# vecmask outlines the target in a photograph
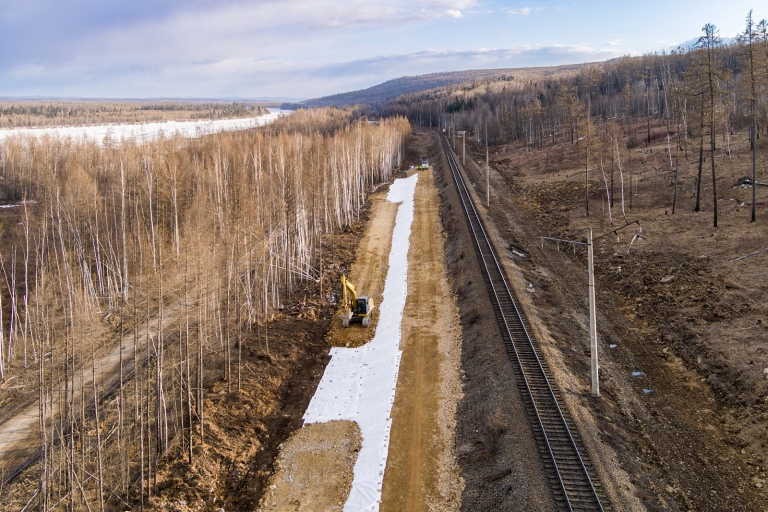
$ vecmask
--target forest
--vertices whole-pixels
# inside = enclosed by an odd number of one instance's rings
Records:
[[[617,491],[613,505],[622,510],[760,510],[765,502],[768,365],[765,325],[766,185],[768,145],[768,24],[747,14],[743,32],[735,40],[723,43],[714,24],[705,24],[696,45],[664,53],[618,59],[523,77],[516,73],[404,96],[388,103],[387,112],[405,115],[415,123],[445,132],[491,226],[499,233],[498,246],[512,269],[524,276],[518,290],[528,285],[535,312],[543,316],[549,332],[541,346],[549,361],[556,361],[555,380],[572,388],[571,410],[584,409],[584,424],[595,423],[602,441],[616,452],[636,491]],[[589,351],[587,288],[587,232],[593,228],[598,234],[593,263],[599,350]],[[601,399],[589,400],[589,354],[600,352]],[[642,508],[618,505],[622,499],[636,496],[643,500]],[[479,470],[475,486],[484,486],[489,474]],[[514,252],[517,248],[530,253],[524,259]],[[477,469],[468,456],[467,473]],[[611,467],[603,481],[620,472]],[[602,453],[598,442],[590,454]]]
[[[254,117],[268,113],[264,105],[252,103],[210,101],[200,102],[191,101],[127,100],[100,101],[96,100],[4,100],[0,97],[0,129],[8,128],[68,126],[95,124],[141,123],[146,122],[193,120],[206,119],[213,120],[246,117]]]
[[[669,151],[672,161],[680,155],[699,154],[698,183],[703,180],[705,154],[711,155],[711,180],[715,180],[715,152],[730,152],[730,137],[735,131],[750,131],[756,161],[756,140],[768,135],[768,22],[755,20],[751,11],[746,18],[745,29],[733,42],[725,45],[715,25],[707,24],[697,42],[690,47],[636,57],[625,57],[572,69],[543,71],[537,76],[512,74],[400,96],[385,106],[386,113],[404,115],[417,124],[442,128],[450,135],[463,130],[481,144],[521,143],[524,148],[540,148],[565,143],[578,145],[585,170],[602,158],[617,167],[625,150],[668,139],[674,150]],[[713,222],[717,227],[717,210],[715,206]]]
[[[225,380],[228,393],[240,390],[242,346],[298,293],[299,284],[322,296],[323,260],[321,240],[357,220],[369,192],[399,166],[409,122],[400,116],[370,124],[354,110],[319,109],[297,112],[263,128],[190,139],[175,137],[103,148],[96,143],[50,138],[8,138],[0,148],[0,181],[8,207],[3,211],[0,337],[0,406],[6,414],[37,402],[40,456],[34,464],[33,483],[6,495],[5,506],[30,500],[38,509],[99,510],[144,506],[155,492],[161,458],[170,451],[192,463],[197,450],[206,443],[204,397],[213,382]]]
[[[712,225],[718,226],[716,159],[729,155],[733,134],[749,133],[751,154],[751,222],[755,221],[757,170],[765,168],[765,140],[768,136],[768,24],[748,15],[742,35],[725,45],[714,25],[706,25],[696,45],[668,52],[558,69],[505,71],[503,75],[403,95],[383,105],[381,121],[371,122],[360,110],[321,108],[297,111],[264,128],[187,139],[177,136],[104,147],[97,143],[55,138],[7,138],[0,147],[0,374],[0,411],[4,420],[32,407],[34,440],[18,453],[34,452],[19,484],[2,488],[22,459],[0,458],[0,508],[52,510],[149,509],[170,479],[164,473],[175,460],[192,467],[205,454],[211,435],[206,406],[215,384],[227,397],[237,397],[252,368],[243,363],[244,351],[258,344],[258,357],[271,364],[269,329],[275,316],[295,305],[301,309],[309,298],[333,305],[334,295],[324,288],[324,272],[337,272],[325,254],[337,236],[363,217],[368,195],[400,168],[411,123],[441,129],[453,140],[463,132],[476,147],[512,145],[522,153],[568,145],[586,180],[579,200],[589,216],[590,194],[604,165],[605,192],[612,206],[615,196],[613,174],[629,166],[628,197],[632,200],[631,150],[653,145],[677,191],[678,160],[696,160],[695,208],[712,207]],[[67,102],[57,105],[0,104],[0,127],[78,123],[252,115],[257,106],[205,104],[180,110],[164,103],[107,105]],[[201,481],[182,482],[201,489]],[[255,378],[273,379],[267,371]]]

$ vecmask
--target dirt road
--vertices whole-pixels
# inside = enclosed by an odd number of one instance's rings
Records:
[[[444,236],[439,216],[439,199],[431,170],[421,171],[416,193],[416,209],[409,260],[408,296],[401,343],[403,352],[392,418],[393,422],[388,462],[385,474],[381,511],[458,510],[463,486],[454,454],[454,440],[456,405],[461,396],[459,372],[461,353],[461,332],[456,304],[448,282],[443,250]]]
[[[403,352],[392,417],[392,431],[381,505],[382,510],[458,510],[463,487],[453,453],[456,405],[461,396],[459,373],[460,347],[460,331],[455,300],[450,291],[443,256],[443,236],[439,220],[439,202],[430,171],[421,171],[416,189],[415,209],[408,260],[408,292],[402,330],[401,348]],[[357,440],[348,436],[359,436],[359,430],[344,428],[323,428],[313,425],[311,434],[308,427],[301,428],[283,447],[276,470],[260,510],[314,510],[318,502],[328,504],[330,510],[340,509],[350,490],[338,473],[351,480],[354,451],[324,461],[313,456],[323,446],[333,446],[337,453],[355,449]],[[357,260],[349,275],[360,291],[379,298],[387,271],[386,264],[396,206],[377,195],[371,199],[374,204],[370,222],[358,249]],[[358,346],[371,337],[374,331],[355,325],[349,329],[331,328],[328,343],[335,346]],[[318,480],[316,474],[334,474],[333,478]],[[312,464],[296,464],[297,460],[312,460]],[[345,461],[350,467],[340,468],[340,461]]]
[[[40,401],[35,401],[0,425],[0,483],[11,478],[34,458],[39,451],[40,443]],[[103,391],[113,389],[119,382],[119,373],[122,359],[124,371],[128,371],[133,365],[135,339],[144,340],[149,332],[160,328],[156,318],[151,324],[140,327],[137,333],[129,332],[105,354],[101,355],[92,366],[89,362],[74,375],[69,390],[76,399],[84,395],[92,401],[92,391],[95,379],[97,388]],[[52,392],[46,405],[46,415],[49,421],[59,416],[64,411],[64,383],[61,382],[61,392]],[[167,330],[177,318],[178,311],[168,307],[162,316],[163,329]]]
[[[283,445],[277,460],[276,467],[259,507],[261,511],[299,510],[304,511],[317,510],[318,504],[326,504],[328,510],[341,510],[350,492],[354,467],[360,447],[360,430],[354,423],[346,421],[323,424],[305,425],[294,433]],[[371,196],[372,209],[369,221],[356,253],[356,262],[349,271],[348,277],[361,295],[370,295],[380,305],[387,268],[387,261],[398,205],[386,201],[386,190]],[[357,347],[369,342],[378,326],[378,314],[374,314],[374,320],[368,329],[357,323],[346,329],[341,328],[338,311],[326,338],[327,345],[337,347]],[[318,458],[313,455],[321,451],[324,446],[331,446],[338,456],[331,458]],[[317,474],[330,476],[318,479]]]

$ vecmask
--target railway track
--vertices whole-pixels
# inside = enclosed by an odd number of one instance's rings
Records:
[[[538,353],[537,346],[523,310],[518,305],[518,300],[509,285],[495,251],[478,213],[446,138],[442,136],[442,141],[445,152],[481,266],[503,341],[509,356],[516,367],[518,384],[557,505],[561,510],[578,511],[607,511],[612,510],[585,450],[584,446],[561,396],[555,386],[546,362]]]

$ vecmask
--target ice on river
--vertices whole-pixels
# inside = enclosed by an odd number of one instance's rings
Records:
[[[370,343],[358,348],[335,348],[330,351],[331,359],[304,416],[305,423],[317,423],[343,419],[355,421],[360,427],[363,440],[354,469],[352,488],[344,507],[345,512],[378,510],[389,447],[392,408],[402,352],[400,348],[401,326],[407,293],[407,274],[411,227],[414,216],[414,197],[418,174],[408,178],[395,180],[386,199],[394,203],[399,203],[393,235],[388,268],[376,332]]]
[[[161,135],[168,136],[179,134],[184,137],[197,137],[225,131],[242,130],[266,125],[273,122],[279,117],[289,112],[277,109],[269,109],[269,113],[258,117],[214,120],[171,121],[145,123],[125,124],[112,124],[81,126],[0,129],[0,142],[12,136],[31,136],[40,138],[46,136],[69,138],[76,140],[88,139],[103,143],[109,139],[118,144],[125,140],[147,141],[157,138]]]

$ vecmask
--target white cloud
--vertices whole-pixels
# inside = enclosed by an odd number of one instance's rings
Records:
[[[516,9],[511,9],[507,10],[507,13],[511,16],[527,16],[532,12],[532,8],[528,7],[522,7],[524,8]]]
[[[54,77],[49,84],[40,82],[38,86],[25,88],[27,94],[75,96],[128,97],[211,97],[232,96],[255,97],[263,96],[316,97],[369,87],[397,77],[453,70],[547,66],[603,60],[627,53],[613,47],[580,45],[530,45],[505,48],[481,48],[474,50],[458,51],[439,49],[379,56],[370,58],[345,60],[340,58],[331,63],[320,60],[299,63],[295,60],[274,57],[230,56],[191,63],[181,62],[159,66],[134,66],[127,70],[120,68],[106,68],[100,69],[68,67],[59,63],[59,69],[48,69],[49,76]],[[28,76],[37,74],[39,69],[24,69]],[[85,73],[90,74],[86,84],[78,80]],[[0,94],[9,93],[0,86]],[[24,78],[17,76],[19,82]]]
[[[384,41],[372,35],[399,33],[410,30],[418,31],[423,24],[463,18],[478,0],[394,0],[258,0],[169,0],[175,4],[160,11],[143,6],[130,16],[86,19],[78,14],[72,23],[80,23],[76,31],[52,32],[45,26],[36,33],[37,22],[25,11],[16,16],[23,18],[17,23],[0,12],[0,27],[28,25],[24,31],[35,44],[19,43],[24,52],[17,51],[5,56],[0,50],[0,74],[13,79],[15,88],[25,92],[38,85],[32,82],[38,79],[40,86],[50,86],[56,76],[62,89],[67,82],[73,87],[90,88],[121,75],[126,77],[122,87],[129,83],[150,83],[153,78],[180,76],[185,68],[190,75],[195,75],[203,69],[213,70],[214,76],[200,77],[209,83],[224,80],[219,75],[228,73],[230,80],[250,74],[267,73],[270,65],[308,66],[334,58],[341,61],[359,58],[367,43],[364,36],[368,32],[373,54],[380,53]],[[55,0],[26,0],[38,10],[44,7],[59,8]],[[151,0],[135,0],[140,5],[152,5]],[[11,87],[10,83],[0,84],[0,89]],[[113,95],[111,89],[101,94]]]
[[[532,14],[544,12],[548,8],[544,7],[523,7],[518,9],[508,9],[505,11],[510,17],[527,16]]]
[[[448,17],[456,19],[465,16],[461,8],[474,5],[474,0],[422,0],[418,5],[408,0],[390,0],[382,2],[322,0],[267,0],[258,2],[215,4],[209,7],[179,12],[163,18],[138,21],[121,27],[106,27],[82,35],[78,44],[62,59],[75,60],[95,66],[145,65],[187,62],[192,63],[229,58],[245,58],[255,55],[289,54],[294,50],[303,53],[309,48],[318,55],[326,51],[331,54],[335,46],[358,29],[395,27]]]
[[[161,15],[121,17],[118,23],[81,24],[73,37],[38,29],[30,30],[30,37],[42,40],[37,46],[21,45],[28,52],[0,62],[0,94],[19,95],[29,94],[114,97],[201,96],[320,96],[374,85],[402,75],[477,68],[497,68],[593,61],[627,53],[614,44],[598,43],[568,47],[540,46],[497,48],[510,43],[486,33],[467,33],[466,40],[440,36],[441,24],[467,17],[498,16],[499,11],[480,11],[482,4],[474,0],[301,0],[167,0],[177,2],[180,7],[166,9]],[[531,16],[546,8],[526,7],[504,12],[512,16]],[[422,50],[428,44],[443,50]],[[462,46],[483,49],[461,51]],[[35,26],[29,18],[26,28]],[[153,0],[134,0],[149,4]]]
[[[419,0],[419,4],[436,9],[442,9],[465,10],[476,5],[476,0]]]
[[[486,69],[543,66],[549,66],[596,61],[622,56],[624,52],[606,48],[599,48],[578,43],[578,45],[530,45],[507,48],[484,48],[462,51],[430,50],[398,55],[391,55],[327,65],[319,65],[314,69],[294,69],[286,72],[300,74],[305,77],[304,86],[315,87],[314,92],[291,92],[297,96],[319,96],[369,87],[400,76],[409,75],[418,75],[449,70]],[[324,83],[324,77],[328,77],[333,84]]]

